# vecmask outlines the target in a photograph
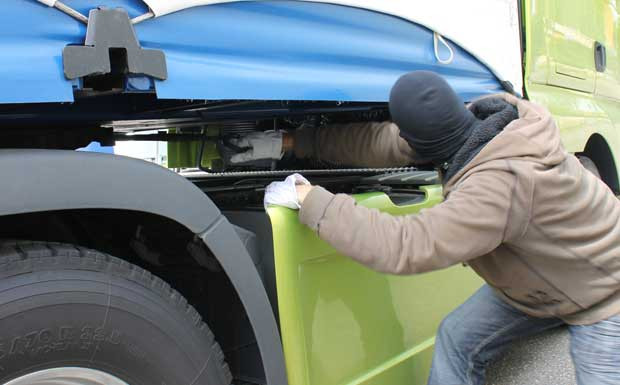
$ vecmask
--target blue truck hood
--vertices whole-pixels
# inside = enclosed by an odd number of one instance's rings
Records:
[[[433,50],[433,32],[425,27],[397,17],[364,9],[332,4],[291,1],[260,1],[256,2],[235,2],[190,8],[136,25],[136,32],[143,47],[163,50],[166,56],[169,78],[156,82],[157,97],[161,99],[210,99],[362,101],[386,102],[393,82],[402,74],[417,69],[427,69],[442,73],[465,100],[502,90],[500,82],[486,66],[456,44],[447,40],[454,52],[454,60],[448,65],[439,64]],[[4,0],[0,21],[0,77],[3,86],[0,90],[0,103],[72,102],[74,89],[80,82],[67,80],[63,75],[62,50],[67,44],[83,44],[87,26],[36,1]],[[133,18],[149,10],[140,0],[101,0],[101,6],[125,8]],[[92,0],[73,0],[64,2],[85,14],[92,8]]]

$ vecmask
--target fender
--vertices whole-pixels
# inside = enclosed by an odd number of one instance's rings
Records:
[[[248,314],[260,350],[268,384],[282,385],[287,383],[282,346],[275,318],[264,287],[250,256],[232,226],[215,205],[202,191],[184,178],[160,166],[143,161],[116,155],[56,150],[0,150],[0,177],[4,182],[0,211],[0,215],[10,215],[26,213],[75,209],[117,209],[146,212],[169,218],[183,225],[200,237],[214,254],[233,284]]]

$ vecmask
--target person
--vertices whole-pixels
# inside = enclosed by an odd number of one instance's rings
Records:
[[[445,198],[443,202],[418,214],[396,217],[360,206],[347,194],[333,194],[319,186],[296,186],[300,220],[341,253],[377,271],[393,274],[418,274],[466,262],[487,283],[442,321],[437,334],[429,384],[484,384],[485,366],[504,349],[510,341],[564,324],[568,325],[577,381],[581,385],[620,384],[620,203],[610,189],[563,147],[558,129],[548,111],[540,105],[506,94],[481,98],[466,107],[444,79],[432,72],[417,71],[402,76],[391,90],[389,105],[393,123],[374,124],[372,129],[361,129],[359,139],[352,130],[313,132],[304,144],[291,144],[301,156],[328,154],[335,161],[340,153],[348,161],[362,162],[366,158],[374,165],[400,165],[422,159],[432,162],[440,172]],[[344,139],[340,144],[327,137],[332,136]]]

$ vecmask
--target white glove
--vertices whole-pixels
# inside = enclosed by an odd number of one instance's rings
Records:
[[[309,181],[305,179],[302,175],[296,173],[289,176],[282,182],[273,182],[266,187],[264,201],[265,209],[269,205],[275,205],[287,207],[293,209],[299,209],[301,206],[297,196],[296,185],[310,185]]]
[[[274,131],[267,131],[263,132],[253,132],[237,139],[231,139],[230,143],[239,147],[250,147],[250,149],[242,153],[231,156],[230,161],[232,163],[241,163],[255,160],[266,159],[281,159],[283,155],[282,144],[282,133]]]

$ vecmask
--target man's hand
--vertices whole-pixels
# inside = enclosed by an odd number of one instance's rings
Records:
[[[300,187],[308,187],[308,192],[311,187],[309,181],[299,174],[292,174],[283,181],[281,182],[273,182],[266,187],[265,192],[264,203],[265,207],[272,205],[284,206],[293,209],[298,209],[301,207],[301,203],[298,192]],[[307,192],[303,194],[303,199],[307,194]]]
[[[295,186],[297,195],[297,198],[300,205],[302,205],[306,197],[310,191],[313,187],[312,185],[307,185],[303,184],[305,185],[297,185]]]
[[[256,160],[267,159],[281,159],[284,153],[283,142],[283,132],[273,131],[257,132],[253,132],[243,136],[241,138],[231,139],[229,143],[241,148],[249,148],[244,152],[233,155],[230,159],[230,163],[243,163]]]

